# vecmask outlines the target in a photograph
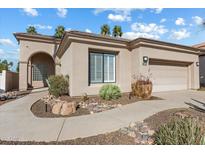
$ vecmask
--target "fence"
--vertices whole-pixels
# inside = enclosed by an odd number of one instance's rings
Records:
[[[19,74],[15,72],[7,71],[3,70],[1,74],[0,72],[0,91],[2,91],[3,89],[3,91],[18,90],[19,86]]]

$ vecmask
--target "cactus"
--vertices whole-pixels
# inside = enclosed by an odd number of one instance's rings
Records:
[[[164,145],[187,145],[204,144],[205,142],[205,135],[203,130],[201,126],[200,125],[199,127],[198,120],[191,118],[177,118],[166,124],[161,126],[155,133],[154,136],[155,140],[154,142],[155,144]]]

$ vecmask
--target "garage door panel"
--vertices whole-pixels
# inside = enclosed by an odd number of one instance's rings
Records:
[[[152,78],[153,84],[153,91],[163,91],[180,90],[185,90],[189,87],[187,86],[188,82],[188,68],[185,66],[174,66],[154,65],[150,65],[150,70]]]

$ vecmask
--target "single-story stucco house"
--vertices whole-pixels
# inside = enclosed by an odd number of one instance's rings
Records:
[[[89,95],[99,94],[98,93],[101,86],[108,83],[117,84],[120,88],[122,92],[131,92],[131,84],[133,76],[142,75],[146,76],[151,75],[151,79],[153,82],[153,91],[169,91],[174,90],[199,89],[199,57],[200,49],[193,47],[164,42],[156,40],[141,38],[131,40],[82,32],[76,31],[66,31],[62,39],[57,39],[51,36],[39,35],[33,35],[25,33],[16,33],[14,34],[20,45],[20,67],[19,86],[20,90],[25,90],[29,88],[37,88],[46,86],[45,79],[50,75],[58,74],[69,75],[70,93],[71,96],[79,96],[86,92]]]

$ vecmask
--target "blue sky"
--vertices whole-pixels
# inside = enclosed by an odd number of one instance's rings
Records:
[[[100,26],[106,23],[110,25],[111,29],[115,25],[120,25],[124,33],[122,37],[133,39],[137,37],[143,37],[155,39],[179,44],[190,45],[196,44],[205,41],[205,27],[202,26],[202,24],[205,12],[205,9],[0,9],[0,59],[6,59],[14,62],[15,66],[13,68],[15,71],[16,64],[18,61],[19,52],[19,48],[18,44],[13,35],[14,32],[25,32],[26,28],[30,25],[35,26],[38,32],[42,34],[53,35],[57,26],[62,25],[68,30],[77,30],[90,32],[95,33],[100,33]]]

